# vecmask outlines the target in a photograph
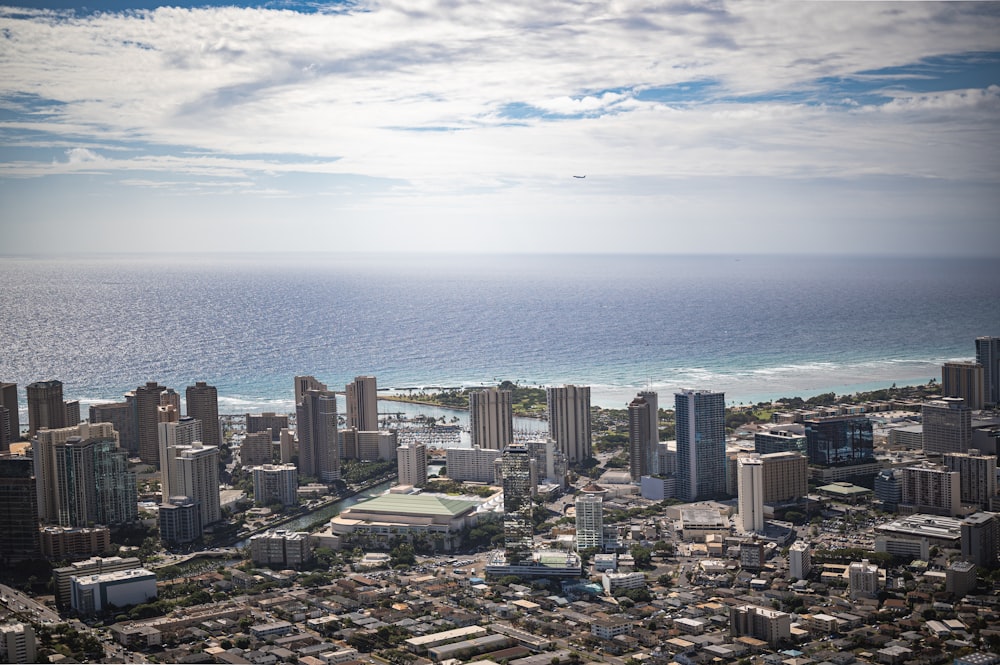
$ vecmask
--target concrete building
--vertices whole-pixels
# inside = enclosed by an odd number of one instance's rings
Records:
[[[38,559],[40,552],[38,525],[39,521],[38,500],[38,492],[33,462],[28,458],[2,453],[0,457],[0,565],[7,566],[20,561]]]
[[[268,428],[261,431],[246,434],[244,439],[240,446],[240,460],[241,464],[244,468],[248,468],[272,463],[273,459],[272,430]]]
[[[535,489],[532,482],[531,461],[527,448],[520,444],[510,444],[505,447],[500,458],[503,491],[504,511],[504,548],[508,565],[516,565],[530,558],[533,545],[532,497]]]
[[[138,454],[142,461],[155,466],[159,469],[159,438],[158,434],[159,414],[159,407],[170,405],[171,399],[169,395],[161,405],[161,396],[169,389],[152,380],[126,394],[126,401],[131,405],[135,427]],[[179,413],[179,397],[177,407]]]
[[[34,631],[30,623],[0,623],[0,663],[38,663],[36,652],[36,640]]]
[[[375,376],[357,376],[352,383],[347,384],[345,389],[347,418],[347,427],[356,429],[360,431],[377,431],[379,427],[377,405],[377,382]]]
[[[773,648],[784,642],[789,641],[791,636],[791,615],[777,610],[751,605],[736,605],[729,608],[730,629],[730,636],[734,638],[746,636],[766,641]]]
[[[764,492],[763,463],[759,455],[753,454],[743,454],[738,457],[737,464],[738,504],[738,512],[737,523],[741,531],[748,533],[758,533],[764,530]]]
[[[980,566],[991,568],[997,565],[1000,554],[1000,521],[994,513],[980,512],[969,516],[961,521],[961,547],[962,559]]]
[[[471,444],[484,449],[502,450],[513,441],[513,425],[512,394],[511,390],[501,390],[496,387],[485,390],[469,392],[470,426]]]
[[[281,430],[289,428],[289,417],[285,414],[280,415],[273,412],[265,412],[260,414],[252,414],[248,413],[245,415],[246,429],[246,434],[252,434],[270,430],[273,441],[278,440]]]
[[[370,461],[388,461],[396,458],[396,450],[399,446],[398,441],[398,434],[397,430],[377,431],[360,431],[353,428],[349,428],[340,432],[340,448],[342,458]]]
[[[974,362],[947,362],[942,367],[942,380],[941,384],[943,397],[955,397],[963,399],[966,405],[973,410],[981,410],[984,406],[984,381],[983,366]]]
[[[899,508],[902,513],[925,513],[950,516],[957,516],[961,513],[960,496],[960,482],[959,473],[940,466],[925,463],[919,466],[905,467],[902,471],[902,487]]]
[[[71,608],[80,615],[91,615],[103,612],[113,607],[122,608],[147,602],[157,597],[156,576],[154,572],[140,568],[71,577]]]
[[[575,500],[576,546],[577,551],[593,548],[603,552],[603,496],[599,494],[590,494],[582,493]]]
[[[725,395],[720,392],[686,390],[675,394],[675,413],[678,461],[677,486],[678,498],[687,501],[717,497],[726,493],[725,414]]]
[[[308,532],[294,532],[282,530],[276,530],[254,535],[250,539],[251,554],[254,564],[274,567],[295,569],[312,560],[313,553]]]
[[[500,480],[496,478],[495,463],[500,457],[500,450],[484,449],[475,446],[471,448],[450,448],[446,450],[446,469],[448,478],[461,482],[473,482],[493,484],[499,484]]]
[[[324,392],[328,390],[327,385],[319,381],[314,376],[296,376],[294,379],[294,398],[296,406],[301,403],[307,391],[314,390]]]
[[[789,549],[789,573],[790,577],[802,580],[808,578],[811,568],[811,558],[809,545],[807,542],[799,540],[792,544]]]
[[[202,441],[205,445],[220,447],[223,442],[218,407],[218,397],[216,387],[208,385],[205,381],[197,381],[195,385],[187,387],[185,392],[187,416],[202,421]]]
[[[176,460],[180,450],[191,447],[195,441],[201,441],[203,432],[202,421],[191,417],[185,417],[178,420],[158,423],[158,437],[161,483],[161,501],[168,502],[169,497],[181,494],[177,471]]]
[[[175,496],[160,504],[158,511],[158,521],[161,541],[169,546],[190,543],[200,538],[203,532],[203,522],[199,502],[187,496]]]
[[[364,547],[388,548],[399,538],[408,541],[423,539],[429,542],[439,551],[450,551],[460,544],[462,531],[477,524],[477,502],[421,494],[411,495],[387,494],[352,506],[330,520],[332,540],[329,544],[334,548],[357,545]]]
[[[133,404],[128,401],[123,402],[98,404],[89,407],[89,420],[91,424],[109,423],[118,434],[119,446],[128,453],[130,458],[138,456],[138,442]]]
[[[902,471],[897,469],[883,469],[876,475],[874,483],[874,495],[881,503],[884,510],[891,512],[895,512],[898,508],[902,495]]]
[[[946,468],[959,473],[960,495],[960,500],[963,505],[975,504],[986,510],[991,509],[991,502],[995,500],[997,493],[997,455],[981,455],[978,449],[969,449],[967,453],[947,453],[942,456]]]
[[[859,562],[852,562],[848,567],[849,589],[849,595],[852,600],[859,598],[874,598],[877,594],[880,588],[879,581],[879,573],[878,566],[870,563],[866,558]]]
[[[251,469],[254,489],[254,502],[259,505],[266,505],[274,501],[280,501],[284,506],[297,505],[298,469],[292,464],[275,465],[265,464]]]
[[[799,423],[787,423],[785,424],[771,424],[764,426],[754,434],[755,451],[759,454],[769,454],[787,452],[797,452],[807,456],[808,448],[804,425]]]
[[[639,482],[643,476],[651,473],[650,465],[656,450],[656,442],[653,437],[656,431],[654,418],[651,414],[655,412],[657,398],[655,393],[641,393],[628,404],[629,444],[629,464],[630,476],[633,482]]]
[[[331,483],[340,479],[340,461],[341,457],[338,433],[336,395],[332,392],[308,389],[296,407],[299,445],[299,470],[301,475],[314,477],[325,483]]]
[[[396,449],[397,455],[398,481],[400,485],[408,485],[414,487],[421,487],[427,483],[427,460],[426,445],[419,443],[414,443],[406,446],[401,446]]]
[[[922,408],[923,440],[923,451],[928,454],[939,454],[959,452],[967,452],[971,446],[972,432],[971,411],[961,398],[945,397],[945,398],[924,403]]]
[[[287,428],[281,428],[279,435],[279,460],[281,464],[290,464],[292,461],[292,457],[296,449],[295,442],[295,436],[293,431]]]
[[[951,593],[960,598],[966,595],[975,589],[977,584],[976,564],[969,561],[955,561],[950,564],[946,570],[946,584],[945,588],[946,592]]]
[[[808,460],[804,454],[789,451],[764,454],[759,456],[762,465],[763,498],[764,504],[776,504],[796,500],[808,494],[808,479],[809,475]]]
[[[0,423],[0,452],[8,452],[10,443],[20,440],[20,422],[18,392],[17,384],[9,382],[0,382],[0,416],[2,416],[2,411],[6,410],[6,419],[4,423]]]
[[[976,338],[975,342],[976,354],[976,363],[983,367],[984,398],[985,405],[1000,405],[1000,337],[985,336]]]
[[[67,427],[65,404],[63,400],[63,385],[61,381],[55,380],[30,383],[26,388],[29,424],[28,436],[32,437],[40,428],[57,429]]]
[[[540,485],[546,483],[556,485],[565,489],[569,467],[568,460],[556,441],[550,438],[539,438],[523,442],[529,451],[529,455],[534,461],[534,475]]]
[[[52,561],[72,560],[86,558],[105,553],[111,548],[110,531],[108,527],[101,526],[93,527],[70,527],[46,526],[39,529],[39,540],[42,556]]]
[[[809,419],[804,422],[807,443],[809,464],[825,467],[850,467],[874,462],[873,433],[872,423],[868,418],[851,415]]]
[[[177,496],[186,496],[198,503],[203,527],[219,521],[221,517],[219,474],[219,449],[213,446],[206,446],[196,441],[191,447],[179,449],[176,460],[178,487]]]
[[[549,437],[557,442],[560,449],[570,464],[575,464],[586,460],[592,456],[591,443],[592,436],[590,386],[567,385],[562,387],[551,387],[546,389]]]
[[[83,561],[73,563],[69,566],[53,569],[53,586],[57,605],[68,608],[71,598],[71,582],[73,577],[82,577],[93,574],[141,568],[141,561],[135,557],[124,558],[115,556],[116,557],[96,557]]]
[[[614,596],[616,592],[645,588],[647,584],[645,574],[641,572],[620,573],[604,571],[601,576],[602,584],[605,594],[610,596]]]

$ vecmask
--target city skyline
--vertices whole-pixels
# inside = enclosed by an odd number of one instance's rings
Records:
[[[999,255],[997,113],[1000,103],[1000,14],[997,3],[656,3],[632,6],[518,3],[497,7],[432,3],[286,3],[233,6],[189,2],[168,9],[143,0],[104,3],[99,12],[75,2],[57,0],[0,8],[4,33],[0,165],[4,254],[51,252],[245,251],[651,253],[816,253]]]

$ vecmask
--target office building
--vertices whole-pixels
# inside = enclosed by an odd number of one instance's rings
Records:
[[[936,400],[925,403],[922,408],[923,440],[923,449],[926,454],[960,453],[968,451],[971,446],[972,432],[971,411],[961,398],[945,397],[940,400]]]
[[[223,442],[219,417],[217,388],[202,381],[197,381],[194,386],[188,386],[185,392],[187,416],[194,418],[202,422],[202,441],[205,445],[220,447]]]
[[[603,552],[603,496],[599,494],[593,494],[583,493],[578,496],[575,502],[576,516],[576,545],[577,551],[588,549],[595,549]]]
[[[796,500],[808,494],[808,461],[804,454],[796,452],[776,452],[778,453],[761,454],[763,489],[763,500],[765,504],[777,504]]]
[[[562,387],[551,387],[546,389],[549,437],[557,442],[560,449],[570,464],[577,464],[592,457],[592,440],[590,386],[567,385]]]
[[[804,422],[809,464],[827,467],[855,466],[874,462],[873,430],[871,421],[864,417],[850,415],[811,419]]]
[[[804,425],[799,423],[786,423],[765,425],[754,434],[755,452],[762,454],[768,454],[784,452],[798,452],[808,456],[808,448]]]
[[[83,423],[75,427],[39,431],[33,443],[33,454],[38,485],[38,507],[41,520],[63,526],[116,525],[133,523],[137,518],[137,491],[135,474],[128,471],[127,453],[120,449],[110,424],[106,423],[94,425]]]
[[[737,523],[741,531],[748,533],[758,533],[763,531],[764,525],[764,492],[763,463],[759,455],[753,454],[741,454],[737,460],[738,502],[738,510]]]
[[[535,491],[531,471],[531,462],[527,448],[520,444],[510,444],[503,449],[500,460],[502,480],[504,508],[504,546],[508,565],[516,565],[523,562],[530,561],[533,545],[532,497]]]
[[[427,483],[427,462],[426,445],[419,443],[413,443],[397,448],[398,481],[400,485],[406,485],[414,487],[421,487]]]
[[[961,553],[962,559],[983,567],[992,568],[997,565],[1000,554],[1000,521],[994,513],[980,512],[969,516],[962,520],[960,525],[961,533]]]
[[[799,540],[792,544],[789,549],[789,573],[790,577],[800,580],[807,579],[811,570],[811,557],[809,545],[807,542]]]
[[[71,595],[71,582],[73,577],[81,577],[98,573],[104,573],[123,570],[136,569],[141,566],[140,560],[135,557],[124,558],[115,556],[116,557],[96,557],[83,561],[73,563],[66,567],[53,569],[53,588],[57,605],[64,607],[69,606]]]
[[[159,468],[159,444],[158,425],[160,421],[160,406],[174,406],[179,414],[179,396],[175,403],[171,394],[163,395],[169,389],[160,385],[155,381],[151,381],[126,394],[126,401],[132,405],[133,417],[135,425],[138,453],[141,460],[147,464],[151,464]]]
[[[307,391],[314,390],[323,392],[327,392],[327,385],[319,381],[314,376],[296,376],[294,379],[294,388],[295,404],[297,405],[301,402]]]
[[[0,382],[0,409],[5,409],[7,412],[7,438],[4,440],[4,432],[0,430],[0,453],[9,449],[9,443],[20,440],[20,421],[17,383]]]
[[[203,526],[200,507],[198,502],[187,496],[173,496],[159,506],[158,513],[158,521],[161,541],[169,546],[185,544],[196,541],[203,534]]]
[[[264,506],[276,501],[285,506],[295,505],[297,501],[298,471],[294,465],[288,464],[277,465],[266,464],[252,468],[252,474],[254,493],[254,502],[259,505]]]
[[[74,577],[71,581],[71,607],[76,613],[87,616],[101,613],[114,607],[121,608],[144,603],[157,597],[156,574],[143,568],[132,569]]]
[[[173,422],[164,422],[158,423],[158,436],[161,482],[161,500],[166,503],[170,497],[182,494],[179,489],[176,465],[176,459],[180,449],[191,447],[195,441],[202,441],[202,422],[192,417],[185,417]]]
[[[981,410],[984,406],[984,383],[983,366],[974,362],[947,362],[942,367],[942,380],[941,384],[943,397],[950,397],[961,398],[971,410]]]
[[[651,427],[653,420],[651,413],[655,406],[641,393],[628,404],[629,442],[629,466],[630,476],[633,482],[640,482],[642,477],[651,473],[650,463],[653,458],[649,446],[654,445],[653,434]],[[655,454],[655,446],[652,453]]]
[[[975,504],[985,510],[990,510],[991,502],[997,494],[997,457],[993,455],[981,455],[977,449],[969,449],[967,453],[947,453],[943,455],[943,461],[946,468],[959,473],[960,489],[960,503],[965,505]]]
[[[484,449],[502,450],[513,441],[512,391],[495,388],[469,392],[470,424],[471,444]]]
[[[849,595],[852,600],[860,598],[872,598],[876,597],[880,588],[879,570],[877,565],[870,563],[866,558],[859,562],[853,562],[848,566],[849,588]]]
[[[38,663],[35,633],[30,623],[10,623],[0,624],[0,663]]]
[[[897,469],[883,469],[876,475],[874,483],[874,496],[881,504],[883,510],[890,512],[895,512],[898,508],[902,495],[902,472]]]
[[[191,446],[177,449],[176,466],[177,488],[176,496],[186,496],[198,503],[202,526],[206,526],[218,522],[221,518],[219,475],[219,448],[212,446],[206,446],[196,440]]]
[[[360,431],[377,431],[379,428],[377,406],[377,387],[376,376],[357,376],[353,382],[346,385],[345,390],[345,396],[347,416],[347,427],[356,429]]]
[[[273,442],[279,440],[281,430],[289,428],[289,419],[288,415],[284,414],[279,415],[273,412],[265,412],[261,414],[245,414],[246,433],[251,434],[258,433],[270,429]]]
[[[899,510],[905,514],[922,513],[949,516],[957,516],[960,512],[960,479],[958,471],[950,471],[945,467],[926,463],[916,466],[902,468],[902,487]]]
[[[477,446],[469,449],[463,448],[446,448],[446,470],[448,478],[460,482],[471,482],[493,484],[500,484],[500,480],[496,477],[495,462],[500,458],[500,450],[482,449]]]
[[[313,553],[309,540],[309,534],[305,532],[294,532],[283,530],[276,530],[254,535],[250,539],[251,556],[254,564],[282,568],[299,568],[305,563],[311,561]]]
[[[33,436],[40,428],[59,429],[67,426],[65,418],[67,413],[63,399],[63,385],[61,381],[55,380],[30,383],[26,388],[29,424],[28,437]]]
[[[138,443],[133,406],[129,401],[115,403],[106,403],[89,406],[89,420],[91,424],[110,423],[118,434],[119,446],[128,453],[130,457],[138,456]]]
[[[678,467],[677,490],[680,500],[693,501],[703,498],[714,498],[726,494],[725,413],[725,394],[720,392],[686,390],[675,394],[675,409]]]
[[[1000,337],[983,336],[975,339],[976,357],[976,363],[983,367],[984,400],[985,404],[996,406],[1000,403]]]
[[[340,479],[340,461],[341,457],[337,425],[337,409],[336,396],[333,392],[310,389],[303,394],[301,402],[296,406],[297,418],[297,431],[299,442],[299,471],[302,476],[313,477],[324,483],[331,483]]]
[[[730,634],[732,638],[749,637],[765,641],[773,648],[791,639],[791,615],[777,610],[751,605],[736,605],[729,608],[730,627]]]
[[[273,453],[272,430],[266,428],[265,430],[247,434],[240,446],[240,463],[245,468],[273,463]]]
[[[13,456],[6,453],[0,455],[0,565],[6,566],[19,561],[38,559],[40,553],[38,528],[39,520],[36,478],[32,460],[25,457]]]

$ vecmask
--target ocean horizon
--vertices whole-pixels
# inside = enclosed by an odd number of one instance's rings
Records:
[[[639,389],[657,390],[665,407],[673,402],[663,396],[685,387],[724,391],[728,405],[831,392],[840,394],[939,380],[943,361],[973,359],[975,336],[1000,335],[1000,293],[996,259],[923,257],[588,255],[373,255],[287,254],[123,255],[0,258],[0,381],[17,381],[24,411],[24,388],[33,381],[61,379],[66,399],[80,399],[82,406],[121,399],[124,392],[153,380],[179,391],[201,379],[219,388],[220,413],[293,411],[292,378],[309,373],[338,391],[356,375],[376,375],[380,389],[490,386],[507,379],[524,385],[589,385],[596,406],[623,408]]]

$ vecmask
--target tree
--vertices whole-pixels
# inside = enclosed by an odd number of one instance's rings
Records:
[[[652,555],[652,551],[648,548],[637,544],[632,546],[630,549],[630,553],[634,559],[636,568],[644,568],[650,566]]]

